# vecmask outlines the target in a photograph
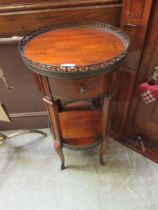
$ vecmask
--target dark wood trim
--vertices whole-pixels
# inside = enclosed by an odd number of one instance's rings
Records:
[[[106,5],[107,4],[103,5],[83,6],[56,8],[51,8],[45,9],[14,11],[4,12],[0,12],[0,23],[1,33],[0,37],[10,37],[14,35],[17,35],[22,36],[34,30],[42,27],[46,27],[50,25],[59,23],[82,22],[91,22],[102,22],[110,24],[117,26],[119,25],[121,6],[121,3],[120,5],[116,4]]]
[[[132,100],[135,83],[139,69],[140,64],[144,47],[145,40],[149,23],[150,16],[152,11],[153,2],[152,0],[146,1],[145,2],[144,10],[142,19],[138,18],[135,18],[131,17],[130,8],[130,2],[133,1],[136,7],[139,2],[135,0],[125,0],[123,2],[122,14],[121,19],[121,27],[128,35],[130,39],[130,45],[129,52],[124,63],[124,66],[122,67],[120,83],[118,90],[117,100],[118,104],[114,111],[116,118],[114,119],[114,123],[112,127],[113,132],[119,136],[119,138],[123,137],[125,135],[126,129],[128,126],[127,121],[128,123],[129,112],[131,108],[131,102]],[[138,39],[138,42],[136,42],[135,37],[139,38]]]
[[[57,9],[69,7],[74,7],[91,6],[99,6],[101,5],[112,6],[116,5],[120,7],[122,6],[121,0],[115,0],[117,1],[111,0],[92,0],[94,1],[86,0],[82,0],[78,1],[60,1],[46,2],[21,4],[15,4],[9,5],[11,4],[5,5],[0,5],[0,11],[1,13],[6,12],[24,11],[33,10],[50,9]]]
[[[120,93],[116,95],[115,109],[114,112],[116,114],[112,114],[116,117],[113,117],[112,128],[113,131],[117,133],[119,133],[120,137],[122,136],[126,125],[126,122],[128,114],[128,110],[130,109],[130,105],[132,96],[132,90],[134,86],[135,76],[135,72],[132,70],[134,69],[124,68],[121,72],[119,85],[121,86],[117,88],[119,89],[118,93],[120,90]],[[121,118],[118,124],[119,117]],[[123,78],[126,78],[126,81],[124,81],[125,79]],[[124,84],[124,86],[120,85],[123,84]],[[121,117],[120,115],[121,112]],[[117,109],[117,113],[116,111]],[[117,121],[116,119],[117,117]],[[127,88],[124,88],[125,87]]]
[[[31,14],[29,15],[33,14],[42,13],[40,12],[44,13],[51,12],[66,11],[69,11],[71,8],[71,11],[77,11],[81,9],[91,9],[95,8],[97,9],[99,7],[103,9],[104,8],[113,8],[113,7],[117,8],[121,8],[122,4],[118,5],[112,4],[114,5],[100,5],[102,6],[97,5],[99,6],[95,5],[89,6],[89,5],[85,7],[81,6],[70,7],[64,8],[53,8],[43,9],[31,10],[21,11],[23,10],[17,11],[10,11],[2,13],[1,11],[0,16],[15,15],[19,15],[19,14],[21,15],[28,14],[26,15]]]
[[[140,17],[138,14],[136,15],[133,14],[132,7],[133,6],[135,9],[135,3],[134,1],[130,1],[130,7],[129,12],[130,10],[129,17],[132,18],[140,18],[140,20],[143,16],[145,4],[145,0],[141,0],[143,1],[141,6],[142,6],[141,10],[142,8],[141,13]],[[134,6],[132,5],[133,4],[134,4]]]

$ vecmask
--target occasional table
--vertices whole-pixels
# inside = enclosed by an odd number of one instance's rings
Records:
[[[20,53],[24,62],[35,74],[38,84],[44,95],[43,100],[46,104],[49,116],[49,123],[51,131],[54,137],[54,147],[61,160],[61,170],[65,167],[63,148],[78,150],[85,150],[100,145],[99,156],[100,163],[104,165],[103,157],[106,146],[108,142],[108,125],[111,102],[113,96],[117,90],[118,72],[123,59],[127,53],[129,42],[127,35],[118,28],[113,26],[101,23],[74,23],[70,24],[59,24],[37,30],[24,37],[19,44]]]

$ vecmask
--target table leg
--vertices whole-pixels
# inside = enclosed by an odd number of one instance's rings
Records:
[[[107,136],[108,137],[104,138],[103,142],[100,147],[99,158],[99,160],[101,165],[104,165],[104,161],[103,157],[104,155],[109,142],[109,137]]]
[[[102,130],[103,142],[100,147],[99,156],[99,160],[101,165],[104,165],[104,162],[103,157],[105,153],[105,151],[109,142],[108,131],[108,123],[110,111],[110,103],[112,96],[108,96],[106,97],[105,95],[104,100],[103,107],[102,122]]]
[[[52,134],[54,134],[54,146],[55,150],[59,156],[61,161],[61,170],[63,170],[65,168],[64,163],[64,156],[62,148],[62,134],[60,122],[59,115],[59,105],[58,101],[56,101],[52,98],[50,90],[49,83],[48,79],[45,77],[41,77],[43,87],[43,91],[45,95],[43,98],[43,101],[47,104],[47,108],[50,118],[50,126]]]
[[[55,150],[59,156],[61,161],[61,170],[65,169],[65,164],[64,155],[61,144],[59,141],[55,140],[54,141],[54,146]]]
[[[65,164],[63,151],[62,146],[62,135],[60,123],[58,109],[58,104],[57,106],[56,102],[52,102],[52,106],[51,104],[48,109],[49,109],[49,112],[51,117],[50,122],[51,126],[50,126],[52,134],[55,134],[53,135],[54,137],[54,148],[58,155],[59,155],[61,162],[61,170],[65,169]]]
[[[52,136],[54,140],[54,148],[56,152],[60,158],[61,162],[61,170],[65,169],[65,165],[64,154],[63,152],[61,143],[57,140],[55,138],[55,134],[53,129],[53,125],[51,125],[50,119],[49,121],[49,127],[51,131]]]

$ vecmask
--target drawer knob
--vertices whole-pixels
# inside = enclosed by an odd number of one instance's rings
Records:
[[[87,92],[85,87],[81,86],[80,89],[80,93],[81,95],[85,95],[86,93]]]

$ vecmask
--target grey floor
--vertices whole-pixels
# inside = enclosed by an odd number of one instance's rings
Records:
[[[67,169],[63,171],[59,171],[59,160],[53,149],[51,136],[46,128],[48,135],[45,139],[38,134],[29,134],[17,137],[15,141],[9,141],[0,147],[0,210],[158,210],[158,165],[116,142],[111,139],[106,157],[106,166],[100,166],[98,162],[98,148],[87,152],[77,152],[64,150],[66,159]]]

